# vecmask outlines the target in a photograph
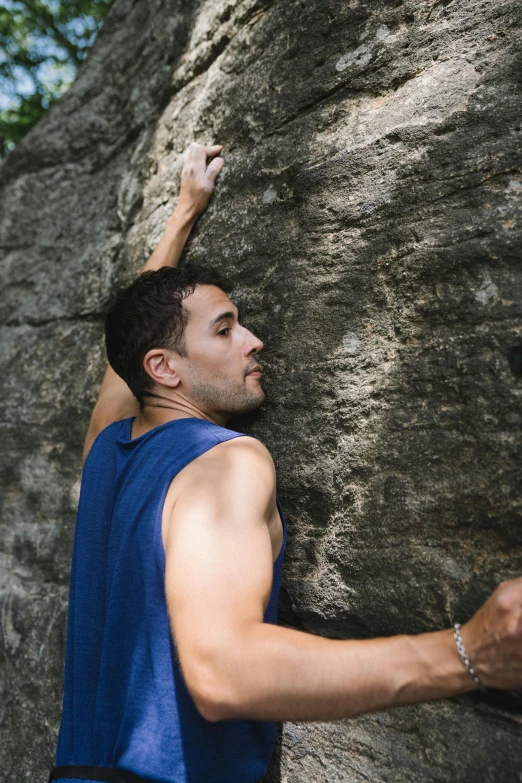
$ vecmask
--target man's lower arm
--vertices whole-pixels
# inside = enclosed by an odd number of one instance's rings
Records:
[[[168,220],[165,230],[157,246],[147,262],[141,271],[141,273],[148,271],[156,270],[164,266],[177,267],[178,263],[187,240],[197,219],[197,215],[183,210],[175,210]]]
[[[222,656],[218,676],[228,686],[223,689],[228,695],[222,708],[217,707],[218,720],[238,718],[283,721],[321,721],[334,720],[369,712],[451,696],[477,689],[475,684],[461,662],[456,649],[452,629],[410,636],[405,635],[367,640],[333,640],[265,623],[251,627],[235,650]]]

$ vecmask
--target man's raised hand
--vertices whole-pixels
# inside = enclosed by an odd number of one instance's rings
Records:
[[[184,153],[184,163],[181,175],[181,185],[177,210],[183,213],[196,218],[204,211],[207,206],[214,188],[215,181],[223,166],[224,160],[219,155],[222,149],[222,145],[205,146],[193,141]]]

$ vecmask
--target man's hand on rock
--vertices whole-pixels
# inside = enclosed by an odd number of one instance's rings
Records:
[[[223,166],[224,160],[219,155],[222,149],[222,145],[205,146],[193,141],[184,153],[184,163],[181,175],[181,184],[178,205],[176,211],[190,218],[197,219],[207,206],[214,188],[215,181]]]
[[[522,577],[500,583],[487,601],[482,605],[468,622],[462,626],[462,640],[467,654],[476,673],[484,686],[502,689],[522,689]]]

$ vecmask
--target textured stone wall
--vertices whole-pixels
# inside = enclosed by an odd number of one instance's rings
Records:
[[[522,103],[521,8],[514,0],[349,1],[333,0],[118,0],[74,86],[0,167],[2,276],[1,450],[3,505],[0,533],[0,771],[5,783],[44,782],[52,765],[60,716],[68,583],[83,438],[104,369],[103,312],[115,288],[131,280],[155,246],[176,200],[184,150],[191,140],[224,144],[225,166],[210,207],[197,227],[186,256],[213,264],[233,277],[246,324],[263,339],[266,399],[263,409],[235,426],[256,435],[271,449],[278,471],[278,492],[287,514],[290,532],[280,606],[280,623],[337,638],[423,632],[466,621],[499,581],[522,573],[520,475],[522,310],[521,305]],[[338,722],[285,724],[267,781],[511,783],[522,780],[522,701],[515,693],[465,697]]]

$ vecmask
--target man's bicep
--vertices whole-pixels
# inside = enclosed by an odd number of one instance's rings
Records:
[[[206,461],[198,482],[196,469],[193,481],[183,482],[179,490],[167,533],[165,585],[171,626],[182,670],[188,686],[195,698],[200,697],[202,702],[220,701],[219,690],[225,684],[226,653],[250,625],[262,622],[272,587],[273,566],[271,541],[267,522],[275,491],[273,467],[257,446],[238,443],[234,445],[222,444],[212,449],[214,458]]]

